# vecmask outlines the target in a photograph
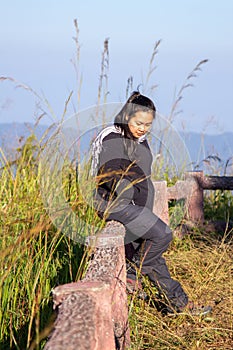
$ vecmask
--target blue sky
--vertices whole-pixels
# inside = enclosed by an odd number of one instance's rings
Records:
[[[233,1],[229,0],[162,0],[126,1],[120,0],[113,2],[102,0],[97,1],[85,0],[36,0],[9,0],[1,3],[0,40],[0,76],[7,76],[27,85],[47,100],[48,106],[44,106],[49,116],[44,122],[61,119],[65,102],[70,92],[74,91],[67,113],[68,118],[77,107],[77,83],[74,67],[71,61],[75,56],[75,44],[73,38],[75,36],[74,19],[78,20],[80,49],[79,71],[82,77],[80,108],[84,109],[96,104],[104,39],[109,37],[109,43],[108,102],[124,102],[128,77],[133,75],[133,85],[134,89],[145,80],[154,46],[157,41],[161,40],[155,60],[156,67],[147,86],[157,85],[156,89],[149,96],[153,98],[160,113],[166,117],[170,112],[176,94],[193,68],[203,59],[209,60],[191,81],[194,85],[184,90],[174,121],[174,127],[188,131],[201,131],[207,133],[219,133],[233,130]],[[0,83],[0,123],[11,122],[34,122],[40,113],[38,109],[38,101],[33,94],[22,88],[16,88],[14,83],[5,81]]]

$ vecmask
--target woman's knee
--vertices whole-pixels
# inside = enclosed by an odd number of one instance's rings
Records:
[[[169,245],[171,242],[173,238],[172,231],[170,230],[165,234],[164,239],[167,245]]]
[[[172,232],[170,228],[166,225],[166,227],[164,223],[163,229],[160,225],[159,229],[157,225],[155,225],[141,238],[146,239],[148,239],[156,244],[163,245],[164,247],[168,247],[171,242],[173,238]]]
[[[168,248],[172,240],[172,232],[170,231],[168,232],[158,239],[158,237],[155,238],[154,242],[156,246],[160,247],[161,251],[165,252]]]
[[[169,226],[161,220],[160,220],[154,225],[153,230],[154,231],[153,233],[156,238],[165,242],[168,244],[172,241],[173,237],[172,232]]]

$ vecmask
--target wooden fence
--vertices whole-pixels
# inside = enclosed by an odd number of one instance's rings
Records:
[[[92,258],[90,262],[84,280],[56,287],[53,291],[54,307],[58,312],[53,331],[50,336],[44,350],[120,350],[127,349],[130,345],[127,298],[126,289],[126,268],[124,242],[125,228],[119,223],[111,220],[97,236],[88,237],[88,244],[93,250]],[[185,174],[185,179],[177,182],[173,187],[167,187],[166,181],[154,182],[155,194],[154,212],[166,222],[169,223],[168,206],[168,200],[174,200],[185,199],[185,215],[194,222],[203,222],[204,218],[203,201],[203,191],[219,189],[226,190],[233,190],[233,177],[204,176],[202,172],[190,172]]]
[[[233,177],[229,176],[205,176],[202,171],[197,171],[195,172],[189,172],[185,173],[184,180],[177,181],[175,185],[171,187],[167,187],[167,181],[162,181],[154,182],[155,194],[154,207],[153,209],[154,213],[161,217],[167,224],[169,221],[168,204],[169,200],[176,200],[185,199],[184,217],[195,223],[203,223],[204,219],[204,190],[233,190]]]
[[[45,346],[44,350],[119,350],[126,349],[130,344],[128,321],[128,309],[126,289],[126,270],[124,240],[125,231],[124,226],[117,222],[111,220],[97,236],[90,236],[87,241],[88,245],[93,249],[92,258],[89,264],[85,278],[78,282],[58,286],[53,291],[53,295],[54,307],[58,313],[53,330]]]

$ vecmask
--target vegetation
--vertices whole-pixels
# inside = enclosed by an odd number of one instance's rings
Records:
[[[47,337],[50,331],[54,317],[52,309],[52,289],[57,285],[76,281],[83,277],[88,259],[88,252],[82,244],[76,240],[72,240],[62,226],[58,228],[51,219],[41,195],[41,184],[42,170],[39,160],[46,144],[46,134],[39,141],[33,133],[18,150],[14,161],[9,161],[0,149],[0,173],[1,177],[0,194],[0,304],[0,348],[4,350],[14,349],[19,350],[43,349]],[[188,235],[184,236],[182,240],[175,238],[172,245],[165,255],[172,275],[180,280],[192,300],[214,306],[213,313],[205,317],[196,317],[183,314],[173,318],[163,317],[154,306],[153,301],[154,291],[145,279],[144,283],[151,301],[147,302],[140,300],[136,294],[129,298],[129,309],[132,350],[155,349],[202,349],[232,349],[233,335],[232,262],[233,247],[230,220],[233,216],[233,200],[231,192],[213,191],[205,199],[205,213],[207,219],[225,221],[224,229],[218,232],[204,227],[192,227]],[[76,169],[71,168],[69,162],[64,162],[62,185],[61,189],[69,206],[86,224],[81,227],[83,236],[89,234],[88,224],[102,225],[81,195],[76,182]],[[100,84],[98,90],[98,101],[106,98],[108,60],[109,54],[107,41],[105,39]],[[175,109],[182,97],[181,93],[206,60],[197,65],[180,90],[171,110],[171,122],[175,115]],[[156,42],[146,81],[147,85],[154,69],[153,62],[160,42]],[[78,31],[77,22],[75,22],[76,33],[77,59],[79,56]],[[169,183],[173,181],[168,171],[162,175]],[[132,76],[128,81],[127,92],[132,85]],[[78,75],[78,65],[75,61],[74,66]],[[78,77],[79,88],[82,80]],[[70,218],[65,216],[64,223]],[[78,102],[81,95],[78,91]],[[69,95],[65,108],[70,99]]]
[[[213,309],[212,313],[205,316],[190,316],[187,312],[176,317],[166,317],[161,316],[153,305],[154,292],[152,289],[149,294],[151,302],[147,303],[139,299],[135,296],[131,299],[130,308],[130,317],[132,349],[178,349],[231,349],[233,337],[232,320],[232,255],[233,251],[232,242],[229,238],[230,235],[225,234],[221,239],[217,239],[214,233],[211,232],[207,233],[196,228],[193,232],[186,236],[181,240],[175,239],[169,251],[165,254],[168,265],[173,276],[180,281],[190,297],[196,304],[207,305],[211,305]]]
[[[73,280],[79,276],[79,263],[82,259],[83,251],[82,247],[69,239],[54,227],[51,220],[46,212],[40,193],[38,159],[34,157],[38,155],[39,147],[36,143],[33,134],[18,152],[18,159],[12,164],[8,163],[3,154],[1,160],[2,165],[1,170],[0,203],[0,245],[1,249],[0,264],[1,268],[0,287],[1,308],[0,319],[0,329],[1,349],[7,349],[11,348],[22,349],[28,348],[33,338],[39,336],[40,330],[44,328],[52,312],[51,301],[51,290],[55,285]]]

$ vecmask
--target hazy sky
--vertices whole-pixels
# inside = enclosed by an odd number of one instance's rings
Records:
[[[66,100],[72,90],[74,91],[66,116],[73,114],[77,104],[77,82],[74,66],[71,61],[75,59],[76,47],[73,39],[75,35],[74,18],[78,20],[80,49],[79,70],[82,77],[80,108],[88,108],[97,102],[98,88],[104,39],[109,38],[108,102],[125,102],[127,79],[132,76],[134,89],[145,80],[149,70],[149,64],[155,43],[161,39],[154,62],[156,66],[147,87],[158,85],[153,93],[148,93],[154,100],[160,113],[165,116],[169,115],[175,96],[189,74],[202,59],[210,60],[201,66],[201,71],[197,71],[197,76],[188,81],[194,86],[184,89],[177,111],[181,111],[175,116],[174,125],[179,129],[209,132],[233,131],[233,0],[145,0],[141,1],[121,0],[116,1],[94,0],[10,0],[1,1],[0,42],[0,76],[10,77],[29,86],[47,101],[53,119],[60,120]],[[30,92],[22,88],[16,88],[14,83],[4,81],[0,83],[0,123],[15,121],[22,122],[34,121],[40,114],[38,107],[38,99]],[[145,86],[140,86],[142,93]],[[46,102],[43,108],[47,111]]]

